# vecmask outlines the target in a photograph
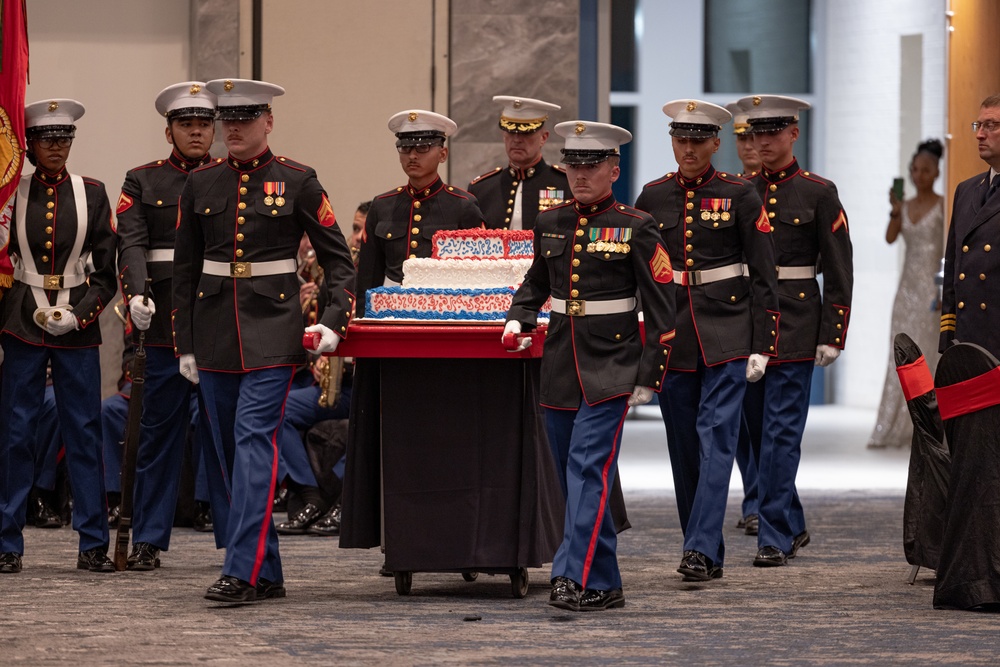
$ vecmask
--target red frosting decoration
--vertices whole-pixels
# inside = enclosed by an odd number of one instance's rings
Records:
[[[897,372],[905,400],[908,401],[934,390],[934,383],[924,356],[920,356],[916,361],[897,367]]]
[[[1000,404],[1000,367],[996,367],[988,372],[960,383],[936,388],[936,394],[941,417],[945,420],[971,413]]]

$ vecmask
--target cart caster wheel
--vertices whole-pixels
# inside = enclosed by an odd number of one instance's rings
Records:
[[[514,598],[518,599],[522,599],[526,596],[528,591],[529,577],[527,569],[522,567],[517,569],[510,577],[512,592]]]
[[[396,591],[398,595],[409,595],[411,590],[412,582],[412,572],[393,572]]]
[[[478,576],[478,572],[462,572],[462,578],[467,582],[473,582],[477,580]]]

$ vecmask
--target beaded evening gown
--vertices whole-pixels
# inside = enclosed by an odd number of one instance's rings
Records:
[[[876,424],[868,444],[872,448],[909,446],[913,429],[897,375],[892,349],[892,339],[898,332],[906,333],[921,348],[933,376],[939,356],[937,351],[940,325],[940,306],[938,300],[938,288],[934,282],[943,254],[943,237],[944,209],[942,200],[914,224],[909,219],[906,206],[902,207],[902,223],[900,232],[905,244],[903,269],[892,311],[889,359]]]

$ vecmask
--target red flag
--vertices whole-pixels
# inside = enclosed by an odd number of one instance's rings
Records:
[[[8,248],[14,203],[24,159],[24,109],[28,62],[28,44],[26,22],[25,0],[0,0],[0,290],[11,287],[13,283],[13,269],[8,252]]]

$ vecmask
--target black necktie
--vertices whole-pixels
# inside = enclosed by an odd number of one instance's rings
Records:
[[[998,177],[993,177],[990,185],[983,199],[983,206],[993,197],[994,193],[998,190],[998,186],[1000,186],[1000,176],[996,176]]]

